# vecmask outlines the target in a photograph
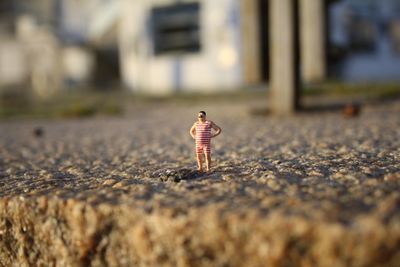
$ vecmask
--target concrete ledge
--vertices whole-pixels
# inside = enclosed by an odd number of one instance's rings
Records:
[[[395,267],[400,261],[400,220],[383,223],[375,216],[359,217],[351,225],[311,220],[278,212],[272,212],[266,217],[254,211],[239,213],[224,212],[217,204],[189,211],[185,214],[178,214],[172,209],[165,209],[161,212],[146,213],[131,206],[103,204],[94,206],[72,199],[47,198],[43,196],[36,198],[24,198],[0,199],[0,265],[5,266],[391,266]]]

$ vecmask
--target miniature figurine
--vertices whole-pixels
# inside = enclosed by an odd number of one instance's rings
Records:
[[[190,134],[195,141],[196,147],[196,156],[198,167],[198,171],[201,172],[203,171],[203,154],[204,152],[206,163],[206,171],[208,172],[211,167],[211,139],[217,136],[221,133],[222,129],[217,125],[213,122],[206,119],[206,112],[201,110],[198,114],[198,121],[194,123],[190,130]],[[213,128],[216,132],[212,134],[212,130]]]

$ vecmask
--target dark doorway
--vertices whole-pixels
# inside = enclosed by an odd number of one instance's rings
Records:
[[[99,90],[109,89],[114,86],[119,85],[120,77],[120,68],[118,50],[109,48],[111,49],[96,49],[95,52],[96,62],[96,66],[94,76],[94,81],[96,88],[101,89]]]
[[[301,87],[301,79],[300,75],[301,71],[300,69],[301,65],[300,40],[300,11],[299,0],[294,0],[293,11],[294,19],[293,24],[294,22],[294,37],[295,65],[294,63],[295,71],[295,100],[294,98],[295,104],[295,109],[298,110],[302,107],[300,107]]]
[[[258,4],[259,10],[258,9],[259,15],[259,27],[260,45],[259,50],[260,48],[260,62],[261,82],[265,83],[269,81],[269,0],[259,0]]]
[[[330,40],[330,33],[332,28],[332,18],[333,20],[332,14],[330,11],[333,6],[338,3],[343,1],[339,0],[328,0],[325,5],[325,39],[327,70],[327,76],[332,79],[337,79],[342,76],[342,72],[345,58],[347,57],[348,51],[345,46],[340,44],[336,44]]]

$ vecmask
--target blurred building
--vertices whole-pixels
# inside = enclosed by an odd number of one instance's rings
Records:
[[[30,86],[38,95],[48,95],[57,88],[59,88],[60,84],[59,43],[58,39],[54,34],[51,26],[55,23],[56,16],[54,12],[54,2],[49,0],[16,1],[5,0],[0,1],[0,41],[0,86],[8,88],[20,88],[20,90],[28,90]]]
[[[379,81],[400,81],[400,55],[399,51],[400,43],[400,1],[394,0],[370,0],[366,1],[356,0],[344,0],[337,1],[329,5],[329,11],[330,27],[328,32],[329,36],[330,56],[328,59],[331,64],[331,77],[341,80],[354,82]]]
[[[30,84],[34,90],[44,95],[63,87],[71,88],[91,85],[97,88],[106,88],[121,83],[134,91],[160,94],[181,91],[200,91],[233,90],[238,87],[269,83],[270,65],[272,61],[271,43],[271,0],[84,0],[0,0],[0,87]],[[400,79],[400,0],[293,0],[293,29],[295,33],[293,44],[297,53],[293,60],[298,69],[300,77],[304,83],[323,81],[327,78],[349,81],[395,81]]]
[[[58,8],[60,13],[59,30],[59,35],[64,44],[66,52],[63,56],[67,71],[65,79],[66,83],[73,86],[75,85],[89,82],[98,88],[104,88],[112,86],[119,82],[121,78],[120,71],[118,37],[118,32],[119,20],[121,16],[120,0],[88,0],[84,1],[72,0],[59,0]]]
[[[226,0],[180,1],[140,0],[138,1],[123,1],[122,13],[119,36],[122,72],[122,77],[126,85],[135,90],[150,92],[169,92],[187,90],[207,91],[218,90],[232,90],[243,83],[243,77],[241,71],[242,60],[240,23],[241,19],[240,0]]]
[[[120,58],[121,76],[123,83],[133,90],[160,93],[187,90],[194,91],[231,90],[241,86],[268,83],[271,58],[270,49],[269,0],[223,0],[219,1],[205,0],[200,1],[190,0],[183,1],[165,0],[133,1],[121,0],[120,13],[114,12],[112,17],[119,22],[119,33],[118,37]],[[362,0],[306,1],[294,1],[296,7],[295,18],[295,30],[299,33],[295,41],[301,62],[300,77],[304,83],[324,80],[328,78],[349,81],[396,81],[400,79],[399,50],[399,32],[400,2],[395,0]],[[323,9],[314,8],[317,2],[324,2]],[[320,12],[321,16],[316,16],[315,12]]]
[[[27,91],[30,87],[38,96],[49,96],[56,91],[65,88],[81,87],[100,81],[96,86],[101,87],[113,79],[119,79],[119,72],[118,53],[116,33],[105,41],[104,38],[92,42],[92,37],[98,34],[98,26],[105,22],[98,22],[104,13],[99,12],[108,8],[107,4],[115,1],[94,0],[90,1],[56,0],[33,0],[29,1],[17,0],[0,0],[0,88],[22,88]]]

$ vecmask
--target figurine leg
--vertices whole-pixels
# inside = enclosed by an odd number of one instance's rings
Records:
[[[202,155],[201,153],[197,153],[196,155],[197,157],[198,171],[202,172],[200,171],[202,171],[203,162]]]
[[[211,167],[211,154],[209,153],[205,153],[206,163],[206,170],[209,171]]]

